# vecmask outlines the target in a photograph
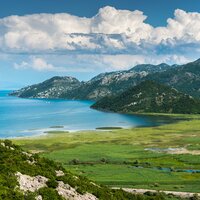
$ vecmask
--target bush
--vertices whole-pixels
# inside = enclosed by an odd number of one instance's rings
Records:
[[[76,165],[80,164],[80,161],[78,159],[74,159],[70,161],[69,164]]]
[[[48,187],[53,188],[57,188],[58,184],[58,183],[55,179],[52,179],[48,180],[46,184],[47,184]]]
[[[60,196],[59,195],[56,190],[52,189],[54,188],[49,188],[46,187],[42,188],[39,190],[39,194],[42,196],[43,200],[62,200],[64,199]]]

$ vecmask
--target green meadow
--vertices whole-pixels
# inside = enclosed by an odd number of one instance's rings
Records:
[[[75,132],[71,133],[67,132],[50,132],[46,135],[42,136],[13,139],[13,142],[20,145],[26,150],[40,154],[40,155],[61,163],[66,169],[89,178],[99,183],[105,184],[112,187],[122,187],[147,188],[159,190],[168,190],[194,192],[200,192],[200,171],[193,170],[200,170],[200,115],[167,115],[174,120],[178,118],[182,120],[173,123],[156,127],[142,127],[130,129],[114,129],[104,130]]]

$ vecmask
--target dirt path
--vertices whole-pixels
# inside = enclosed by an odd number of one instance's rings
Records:
[[[162,192],[166,194],[174,194],[172,195],[180,197],[184,198],[187,198],[191,197],[195,195],[198,195],[200,198],[200,193],[196,193],[184,192],[168,191],[157,190],[143,189],[127,188],[122,188],[124,191],[132,193],[143,194],[146,192],[151,192],[155,193],[158,192]],[[112,188],[115,189],[121,189],[119,188]]]

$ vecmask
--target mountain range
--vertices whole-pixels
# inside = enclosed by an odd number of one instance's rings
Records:
[[[24,98],[54,98],[77,99],[88,99],[97,100],[108,95],[118,94],[124,91],[128,88],[137,84],[141,81],[146,77],[151,74],[163,72],[169,69],[175,68],[178,66],[170,66],[164,63],[159,65],[151,65],[147,64],[143,65],[138,65],[131,69],[130,70],[118,71],[100,74],[90,80],[86,82],[79,82],[76,78],[70,77],[54,77],[41,83],[26,87],[19,90],[15,91],[10,95],[12,95]]]
[[[170,90],[168,95],[171,95],[179,97],[183,94],[187,94],[187,103],[192,102],[191,97],[198,98],[200,97],[200,59],[183,65],[168,65],[164,63],[158,65],[154,65],[148,64],[138,65],[128,70],[109,72],[100,74],[96,76],[90,80],[85,82],[81,82],[73,77],[54,77],[41,83],[26,87],[16,91],[10,94],[12,95],[24,98],[52,98],[73,99],[77,99],[84,100],[86,99],[98,101],[106,97],[114,97],[126,94],[134,94],[133,88],[141,83],[149,80],[156,83],[149,85],[153,88],[148,89],[154,91],[156,86],[157,87],[162,90],[160,92],[168,88],[161,88],[160,84],[164,85],[169,86]],[[174,112],[174,108],[171,107],[172,111],[169,110],[165,112]],[[147,91],[143,93],[147,94],[145,95],[151,94]],[[174,88],[179,91],[180,92],[175,92]],[[182,96],[182,100],[186,97]],[[146,85],[146,87],[150,87],[150,86]],[[187,113],[189,111],[183,111]]]
[[[111,95],[115,95],[125,91],[130,87],[134,86],[145,80],[153,80],[159,83],[171,86],[177,89],[182,92],[190,95],[196,97],[200,97],[200,58],[199,60],[183,65],[174,65],[170,66],[164,63],[157,65],[143,64],[145,65],[138,65],[129,70],[118,71],[100,74],[90,80],[85,82],[81,82],[75,78],[71,77],[54,77],[42,83],[37,84],[23,88],[14,92],[10,95],[13,95],[24,98],[54,98],[77,99],[87,99],[98,100],[106,96]]]

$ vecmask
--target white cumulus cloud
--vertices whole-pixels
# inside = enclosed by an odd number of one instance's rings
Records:
[[[146,16],[140,11],[118,10],[112,7],[106,6],[108,7],[101,8],[97,14],[91,18],[87,18],[75,16],[66,13],[56,14],[37,14],[21,16],[11,16],[0,19],[0,49],[5,52],[36,52],[40,51],[44,52],[61,51],[94,51],[101,53],[127,53],[127,52],[135,54],[139,48],[141,52],[145,48],[152,49],[160,45],[173,46],[179,46],[183,44],[200,43],[200,13],[188,12],[178,9],[174,13],[174,18],[168,18],[166,27],[153,27],[149,24],[145,23]]]
[[[58,68],[54,66],[53,65],[48,63],[45,59],[37,57],[32,57],[27,61],[23,61],[20,63],[14,63],[15,70],[16,69],[31,69],[29,68],[39,71],[57,71],[61,69],[62,68]]]
[[[136,64],[147,63],[158,64],[159,62],[176,63],[180,64],[189,61],[198,57],[200,50],[200,13],[196,12],[188,12],[178,9],[174,10],[174,17],[167,19],[167,25],[162,27],[155,27],[145,22],[147,16],[141,11],[120,10],[109,6],[100,9],[96,15],[90,18],[75,16],[67,13],[51,14],[36,14],[21,16],[10,16],[0,19],[0,52],[12,55],[28,55],[19,62],[14,62],[15,69],[33,69],[39,71],[85,71],[94,70],[95,67],[102,70],[107,70],[124,69],[132,67]],[[51,61],[53,54],[57,58]],[[62,56],[63,62],[60,62]]]

